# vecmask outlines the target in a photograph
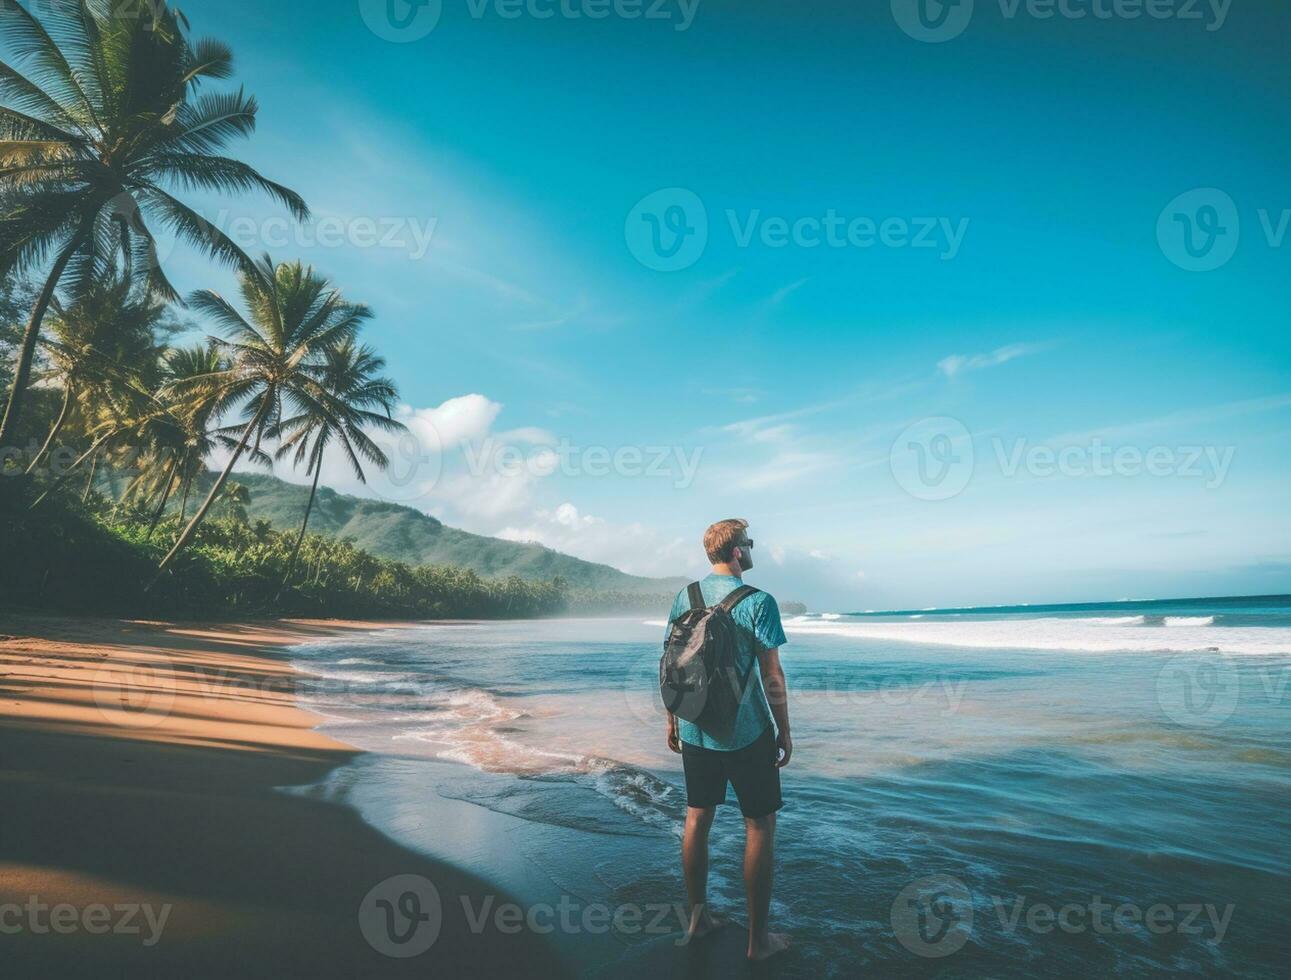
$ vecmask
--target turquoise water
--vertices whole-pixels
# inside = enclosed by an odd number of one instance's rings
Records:
[[[1277,598],[795,617],[787,622],[786,668],[795,741],[779,825],[774,919],[796,942],[775,973],[786,976],[852,976],[864,968],[885,976],[1088,976],[1108,973],[1273,976],[1286,969],[1291,863],[1291,599]],[[339,771],[329,788],[397,840],[482,873],[524,899],[652,909],[683,897],[676,847],[685,805],[679,758],[666,750],[654,683],[662,628],[660,620],[582,620],[425,626],[300,648],[306,698],[327,720],[323,730],[377,753]],[[553,938],[579,971],[628,969],[656,934],[628,929],[557,931]],[[714,826],[711,901],[732,916],[743,919],[739,813],[730,807]]]

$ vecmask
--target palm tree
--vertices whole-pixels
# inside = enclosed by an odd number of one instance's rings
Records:
[[[64,309],[54,300],[53,338],[45,343],[51,363],[47,378],[60,382],[63,394],[60,410],[43,444],[28,466],[27,474],[34,471],[73,415],[79,401],[92,402],[97,391],[106,385],[121,384],[145,369],[157,354],[156,338],[173,327],[165,321],[167,310],[165,304],[146,298],[132,298],[130,281],[118,279],[94,286],[71,306]]]
[[[221,437],[211,429],[211,420],[219,415],[226,407],[217,388],[203,383],[203,379],[219,376],[230,367],[216,342],[202,344],[175,348],[167,352],[164,359],[166,380],[162,395],[171,406],[171,410],[181,421],[184,437],[182,446],[172,448],[175,458],[174,481],[183,490],[178,516],[181,525],[187,509],[188,496],[193,480],[205,470],[205,459],[216,447]],[[162,516],[172,486],[168,485],[148,532],[151,536]]]
[[[298,262],[276,265],[267,254],[250,269],[240,275],[241,295],[249,320],[220,295],[210,290],[196,293],[189,300],[194,309],[209,316],[229,337],[220,343],[229,360],[228,368],[193,380],[193,384],[215,393],[225,403],[242,402],[245,424],[225,466],[203,502],[160,565],[163,571],[191,540],[233,468],[249,446],[257,453],[263,436],[281,421],[284,398],[295,404],[329,401],[320,380],[325,364],[324,351],[352,337],[372,313],[367,307],[348,303],[326,278]],[[232,426],[223,433],[237,431]]]
[[[324,454],[333,441],[341,448],[358,481],[367,483],[361,457],[381,469],[388,468],[389,460],[364,429],[374,428],[389,432],[403,431],[405,427],[390,416],[398,397],[397,388],[391,380],[378,374],[385,368],[385,361],[366,345],[359,345],[352,336],[325,350],[325,362],[319,376],[321,395],[311,389],[291,395],[296,414],[279,422],[270,434],[278,438],[285,436],[275,456],[280,459],[294,453],[294,465],[307,461],[306,472],[314,475],[301,527],[292,550],[279,592],[279,597],[289,583],[314,504]]]
[[[154,434],[157,427],[169,424],[167,408],[152,392],[154,380],[143,373],[119,377],[116,383],[103,386],[98,390],[84,428],[91,445],[33,501],[29,509],[34,509],[63,485],[87,459],[98,459],[99,454],[117,454],[119,460],[137,458],[137,447],[147,445],[156,438]]]
[[[111,0],[64,0],[48,5],[41,21],[16,0],[0,3],[0,36],[27,74],[0,60],[0,276],[26,273],[53,259],[28,318],[16,359],[8,402],[0,426],[0,445],[8,441],[17,426],[43,319],[65,274],[78,293],[119,256],[130,276],[141,275],[152,294],[169,301],[179,297],[162,270],[151,224],[225,263],[247,267],[251,262],[236,244],[171,193],[175,188],[235,193],[261,189],[282,203],[301,221],[309,215],[302,198],[241,162],[218,154],[229,141],[253,132],[259,105],[243,92],[198,92],[203,80],[230,78],[233,54],[221,41],[187,38],[187,21],[162,0],[127,5]]]

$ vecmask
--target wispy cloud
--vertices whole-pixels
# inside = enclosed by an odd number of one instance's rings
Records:
[[[790,295],[807,283],[811,277],[804,277],[779,288],[769,297],[768,303],[773,306],[778,306]]]
[[[1291,407],[1291,392],[1216,404],[1194,409],[1186,409],[1134,422],[1107,426],[1078,432],[1068,432],[1048,438],[1044,442],[1055,445],[1087,442],[1097,437],[1106,440],[1127,440],[1163,430],[1174,429],[1188,431],[1240,417],[1276,412]]]
[[[1017,343],[998,348],[990,352],[969,355],[953,354],[946,357],[937,363],[938,370],[948,378],[953,378],[966,372],[1001,365],[1017,358],[1042,350],[1047,345],[1039,344]]]
[[[725,398],[737,403],[750,404],[758,401],[762,394],[759,389],[748,387],[714,388],[705,387],[701,389],[702,394]]]
[[[464,282],[481,287],[501,297],[534,305],[547,305],[545,301],[519,285],[487,272],[456,262],[441,261],[437,264],[443,271]]]
[[[733,280],[739,273],[739,268],[732,268],[708,280],[701,281],[686,291],[674,305],[673,310],[678,313],[691,310],[701,306],[716,293]]]
[[[926,386],[928,380],[924,377],[920,379],[885,379],[863,385],[839,397],[807,404],[788,410],[745,419],[714,428],[709,426],[700,432],[726,432],[750,439],[754,439],[756,433],[771,427],[779,426],[783,423],[844,409],[853,410],[860,405],[879,403],[913,393]]]
[[[742,489],[759,490],[782,485],[839,466],[845,462],[845,457],[840,453],[824,451],[802,451],[793,449],[777,453],[763,463],[747,463],[736,484]]]
[[[590,307],[586,299],[582,298],[575,306],[562,313],[557,314],[551,317],[520,322],[512,325],[512,329],[526,331],[540,331],[554,329],[567,325],[588,312]]]

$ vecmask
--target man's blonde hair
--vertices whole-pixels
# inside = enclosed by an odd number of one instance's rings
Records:
[[[712,564],[727,563],[732,559],[734,548],[746,539],[745,531],[749,525],[747,520],[740,519],[727,519],[712,524],[706,531],[703,538],[703,545],[708,559]]]

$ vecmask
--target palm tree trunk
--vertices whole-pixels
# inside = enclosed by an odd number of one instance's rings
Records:
[[[46,440],[28,466],[25,474],[31,474],[36,468],[40,461],[53,443],[64,424],[70,412],[73,391],[70,378],[64,386],[64,396],[60,412]]]
[[[295,542],[283,580],[274,602],[280,599],[288,584],[303,540],[314,501],[321,471],[321,458],[316,462],[314,477],[301,528]]]
[[[186,511],[187,501],[189,496],[192,474],[190,473],[184,477],[181,506],[179,513],[179,520],[182,524]]]
[[[169,469],[161,501],[153,516],[146,535],[145,540],[149,540],[154,532],[164,513],[165,507],[173,490],[175,473],[179,465],[180,457],[176,456]]]
[[[45,499],[65,482],[76,468],[89,457],[97,453],[98,449],[110,438],[113,433],[108,433],[98,440],[84,453],[52,484],[30,505],[29,510],[33,510]]]
[[[80,242],[81,236],[79,231],[67,244],[56,260],[34,306],[25,330],[13,376],[9,398],[0,426],[0,447],[8,445],[16,430],[20,415],[23,397],[27,388],[41,325],[52,300],[59,281],[67,265]]]
[[[89,494],[92,488],[95,475],[97,471],[98,458],[97,454],[93,459],[86,485],[82,495],[81,502],[85,503],[88,499]]]
[[[269,406],[267,398],[259,410],[245,428],[235,449],[228,463],[216,480],[207,496],[168,554],[163,559],[158,568],[158,573],[149,585],[148,590],[160,578],[161,574],[180,552],[186,547],[222,489],[232,469],[244,451],[253,432],[257,430]]]

